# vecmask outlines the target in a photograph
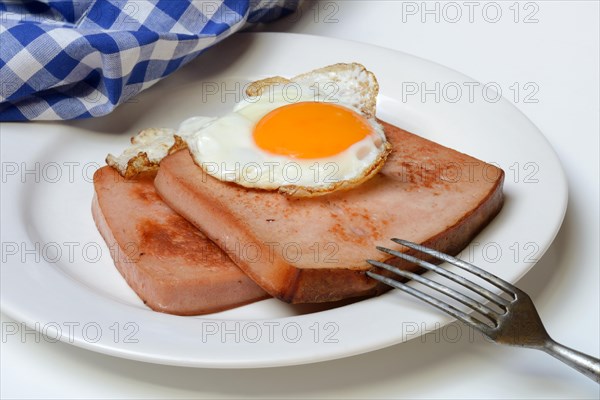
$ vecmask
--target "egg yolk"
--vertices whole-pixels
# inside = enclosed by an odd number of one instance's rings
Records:
[[[371,134],[374,131],[366,118],[350,109],[335,104],[318,102],[300,102],[278,108],[270,112],[261,119],[254,128],[253,137],[258,147],[270,153],[304,159],[329,157],[338,154]]]

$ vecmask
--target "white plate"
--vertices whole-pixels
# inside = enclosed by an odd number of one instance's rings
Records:
[[[399,343],[449,323],[449,318],[395,290],[379,297],[328,310],[307,306],[291,306],[272,299],[206,317],[179,317],[153,312],[145,307],[119,276],[90,216],[92,192],[91,176],[108,152],[118,152],[132,134],[147,126],[176,126],[181,120],[196,114],[221,114],[241,95],[244,81],[274,75],[290,76],[328,64],[354,61],[362,63],[377,74],[381,87],[377,114],[383,119],[448,146],[501,166],[507,172],[505,185],[506,203],[500,214],[461,255],[513,283],[523,276],[547,249],[561,225],[567,202],[567,184],[556,155],[539,130],[505,99],[495,100],[495,94],[473,84],[474,80],[442,66],[406,54],[352,42],[302,35],[261,33],[236,35],[104,118],[60,123],[2,124],[2,253],[1,296],[3,312],[45,334],[39,340],[60,340],[95,351],[148,362],[186,366],[230,368],[276,366],[314,362],[358,354]],[[11,326],[4,335],[35,335],[24,326]],[[457,89],[462,89],[462,97],[457,100]]]

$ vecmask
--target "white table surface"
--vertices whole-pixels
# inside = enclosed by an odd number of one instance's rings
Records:
[[[432,60],[462,72],[482,82],[497,82],[508,98],[538,126],[558,153],[569,182],[569,204],[563,227],[548,252],[518,284],[533,297],[549,332],[556,340],[597,356],[600,350],[599,167],[599,3],[595,1],[546,1],[520,2],[515,9],[514,1],[455,3],[395,1],[321,1],[305,3],[300,15],[292,16],[263,28],[268,31],[295,32],[354,40],[399,50]],[[16,335],[1,342],[1,398],[236,398],[240,397],[309,398],[573,398],[600,398],[599,386],[543,353],[530,350],[498,346],[481,338],[464,335],[457,341],[445,331],[439,331],[387,349],[339,360],[303,366],[249,370],[190,369],[147,364],[98,354],[61,343],[37,342],[32,334],[23,342]],[[532,82],[538,90],[530,99],[538,102],[525,102],[524,91],[515,99],[512,86],[515,82],[521,87]],[[425,6],[429,10],[439,9],[439,22],[434,14],[424,13]],[[492,23],[498,6],[503,13],[498,22]],[[463,13],[461,19],[455,23],[457,9]],[[13,322],[3,314],[2,323]]]

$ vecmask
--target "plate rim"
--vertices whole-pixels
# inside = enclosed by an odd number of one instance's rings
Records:
[[[85,340],[75,340],[67,343],[90,350],[119,357],[160,364],[196,367],[225,368],[247,368],[294,365],[330,360],[371,351],[400,342],[395,338],[391,338],[386,342],[373,343],[369,346],[356,347],[351,351],[341,349],[338,345],[338,350],[327,349],[326,354],[315,355],[311,354],[296,354],[295,358],[282,358],[269,360],[233,359],[223,360],[171,359],[151,354],[133,352],[122,347],[103,344],[98,345]],[[267,41],[280,40],[295,40],[299,41],[312,40],[326,41],[332,43],[336,42],[345,46],[361,46],[395,54],[401,58],[405,58],[436,66],[457,76],[468,77],[460,72],[435,62],[399,51],[379,46],[347,40],[311,35],[292,33],[246,32],[237,35],[262,38],[257,40]],[[510,107],[512,112],[517,112],[530,126],[537,136],[537,140],[542,140],[558,168],[559,176],[554,177],[562,190],[562,197],[560,201],[562,208],[556,218],[559,222],[554,225],[554,229],[547,235],[550,239],[546,243],[540,256],[550,247],[559,230],[565,215],[568,202],[568,184],[564,170],[556,153],[548,140],[543,134],[524,113],[503,97],[501,101]],[[27,307],[21,307],[5,297],[3,289],[2,294],[2,312],[16,321],[24,322],[34,329],[36,320],[41,320],[27,311]],[[532,265],[517,276],[517,281],[534,266]],[[449,323],[453,319],[440,317],[436,314],[437,319]],[[205,321],[211,318],[200,318]],[[223,45],[228,46],[226,41]]]

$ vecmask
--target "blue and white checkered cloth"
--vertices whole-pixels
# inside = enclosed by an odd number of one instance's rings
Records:
[[[109,113],[117,106],[176,70],[199,55],[202,51],[249,24],[267,22],[295,11],[299,0],[152,0],[137,0],[15,1],[0,1],[0,121],[74,119],[101,116]]]

